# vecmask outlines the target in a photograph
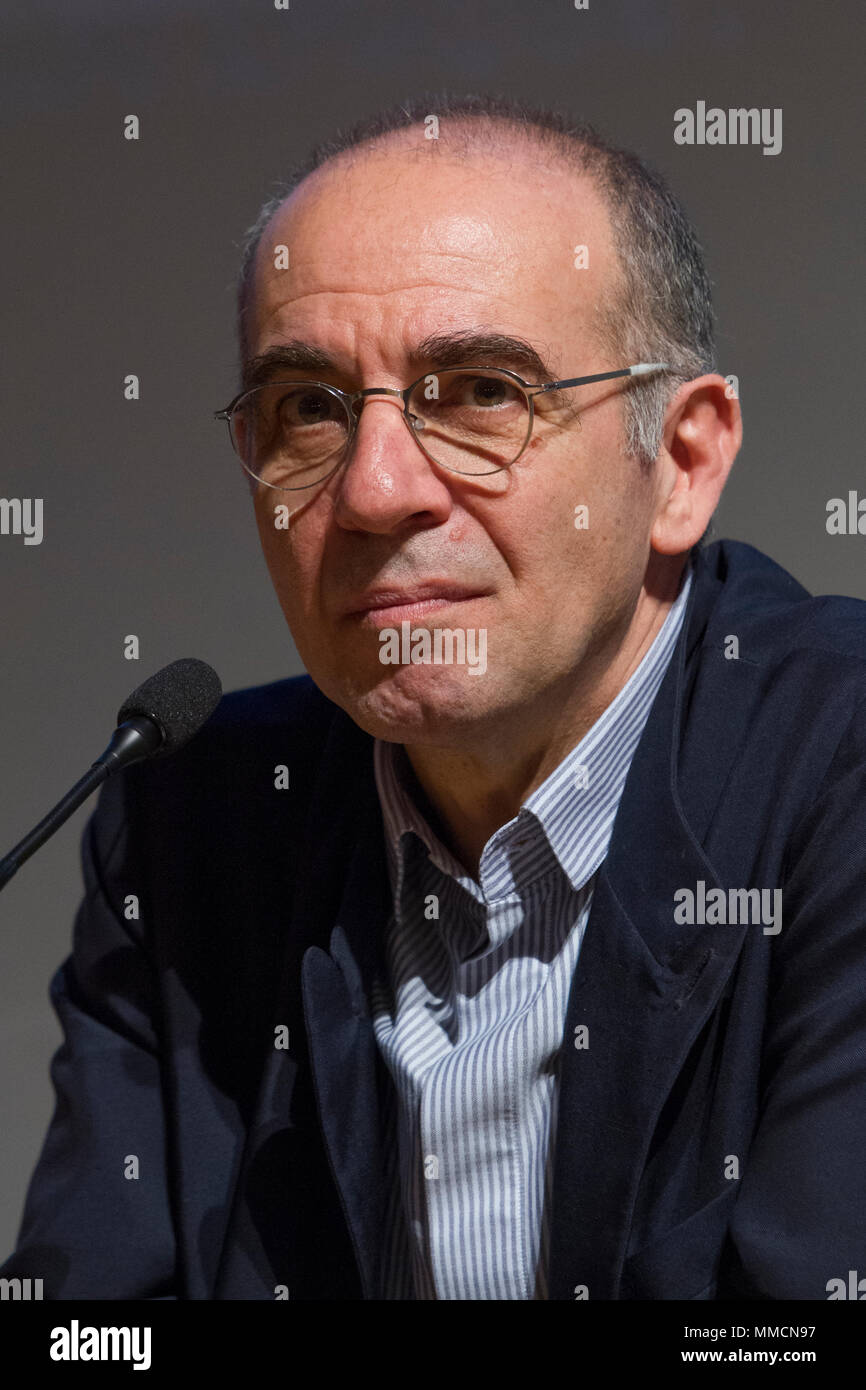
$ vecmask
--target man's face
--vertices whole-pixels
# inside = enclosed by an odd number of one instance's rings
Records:
[[[454,746],[544,711],[575,689],[577,675],[610,658],[630,624],[645,573],[658,484],[623,454],[622,400],[611,382],[578,388],[550,404],[538,397],[531,444],[509,471],[475,479],[431,464],[407,430],[395,398],[373,397],[364,403],[353,450],[334,475],[309,491],[281,492],[259,484],[254,502],[263,548],[280,603],[304,664],[320,689],[372,735],[409,744]],[[249,343],[250,357],[293,338],[314,345],[335,361],[337,372],[277,371],[276,378],[322,379],[350,391],[372,386],[402,388],[441,363],[409,359],[414,346],[432,334],[482,329],[528,340],[563,378],[625,367],[601,352],[596,317],[618,274],[606,211],[590,183],[515,155],[455,162],[439,150],[419,159],[396,147],[312,175],[275,214],[260,243]],[[486,669],[428,662],[382,664],[380,632],[409,620],[410,630],[443,628],[486,633]],[[420,585],[456,588],[462,597],[413,602]],[[274,246],[289,247],[289,269],[274,269]],[[511,360],[472,362],[536,376]],[[287,504],[292,515],[288,530],[275,525],[276,508]],[[576,246],[589,246],[589,268],[574,268]],[[405,601],[358,613],[390,592]],[[576,507],[587,508],[588,527],[575,526]]]

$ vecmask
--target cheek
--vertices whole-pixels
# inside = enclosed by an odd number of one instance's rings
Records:
[[[276,591],[281,600],[297,588],[294,578],[296,570],[296,557],[290,522],[287,530],[285,515],[280,511],[282,503],[268,499],[264,503],[257,499],[255,506],[256,521],[263,553]]]
[[[286,618],[292,623],[301,622],[307,614],[313,616],[312,609],[318,593],[323,539],[310,514],[298,516],[295,505],[278,500],[256,498],[255,513],[260,541],[273,586]]]
[[[263,502],[257,497],[254,504],[256,520],[261,546],[272,575],[276,578],[278,571],[286,565],[289,553],[288,538],[288,530],[280,529],[279,516],[279,503],[268,500]]]

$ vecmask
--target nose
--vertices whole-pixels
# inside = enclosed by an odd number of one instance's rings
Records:
[[[401,394],[372,394],[373,387],[359,406],[359,418],[349,452],[338,472],[334,496],[334,517],[344,529],[388,534],[403,529],[435,526],[447,520],[453,506],[450,491],[419,446],[411,426],[405,415]]]

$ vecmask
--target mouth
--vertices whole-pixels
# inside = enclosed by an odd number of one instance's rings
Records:
[[[371,591],[354,601],[344,612],[344,616],[376,627],[420,619],[432,613],[483,597],[489,592],[451,583],[432,581],[401,590],[396,588]]]

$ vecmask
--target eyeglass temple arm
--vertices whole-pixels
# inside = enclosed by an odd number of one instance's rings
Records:
[[[538,393],[540,393],[627,376],[640,376],[669,368],[669,363],[640,363],[620,370],[563,380],[547,383],[538,387]]]

